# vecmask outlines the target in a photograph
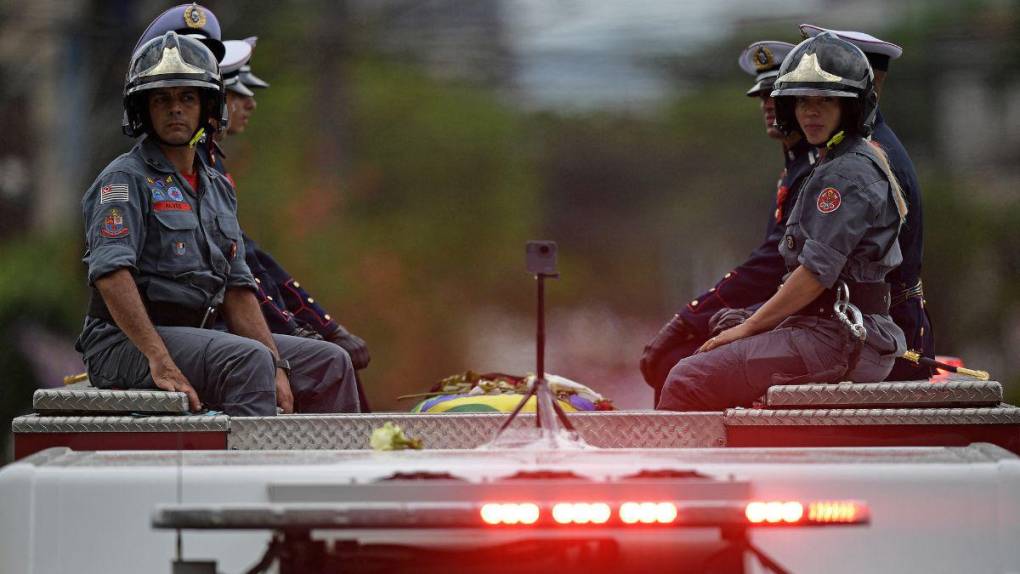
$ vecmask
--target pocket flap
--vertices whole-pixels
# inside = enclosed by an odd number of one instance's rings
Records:
[[[236,218],[228,215],[219,215],[217,218],[217,223],[222,233],[229,238],[235,240],[240,239],[240,228]]]
[[[160,212],[154,212],[155,217],[160,224],[172,230],[189,230],[197,228],[198,224],[197,218],[191,211],[164,211]]]

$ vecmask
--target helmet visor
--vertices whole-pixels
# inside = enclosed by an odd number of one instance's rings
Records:
[[[169,31],[166,35],[149,41],[138,50],[132,60],[128,76],[128,94],[139,90],[159,87],[187,85],[219,89],[219,78],[218,65],[212,52],[200,42],[192,38],[182,37]]]
[[[871,84],[873,76],[864,54],[856,47],[827,33],[806,40],[796,47],[784,60],[774,86],[773,97],[788,96],[812,96],[857,97],[867,90]]]
[[[771,97],[798,96],[837,97],[844,98],[857,98],[859,94],[836,87],[808,86],[789,86],[784,88],[771,91]]]

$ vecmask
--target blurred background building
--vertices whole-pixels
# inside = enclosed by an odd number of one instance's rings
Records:
[[[799,22],[866,31],[904,46],[904,56],[893,63],[882,99],[883,112],[914,158],[924,192],[926,253],[923,273],[939,351],[991,371],[1017,400],[1020,383],[1020,26],[1020,7],[1016,1],[652,0],[357,0],[210,1],[228,38],[261,37],[252,65],[273,87],[258,94],[258,107],[247,133],[225,143],[239,191],[242,224],[345,324],[368,341],[374,360],[363,376],[375,407],[409,410],[396,396],[425,390],[443,376],[467,370],[521,372],[532,369],[533,282],[523,270],[523,243],[537,237],[559,241],[562,278],[549,284],[549,370],[589,384],[628,408],[649,408],[651,399],[636,369],[642,346],[671,314],[737,263],[760,242],[781,162],[779,150],[763,133],[757,102],[743,95],[750,83],[735,64],[742,47],[759,38],[797,42]],[[82,368],[73,346],[86,301],[79,199],[100,169],[132,144],[120,131],[122,81],[131,49],[147,22],[173,3],[148,0],[4,0],[0,5],[0,420],[6,433],[10,418],[29,409],[31,392]]]

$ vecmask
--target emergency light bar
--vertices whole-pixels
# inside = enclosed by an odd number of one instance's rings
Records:
[[[546,529],[568,527],[592,528],[607,527],[638,528],[831,526],[870,523],[870,514],[864,502],[852,500],[832,501],[721,501],[662,500],[658,501],[566,501],[553,503],[540,501],[393,503],[372,502],[352,503],[275,503],[236,505],[163,505],[156,508],[152,524],[158,528],[222,529],[275,529],[293,527],[324,529],[354,529],[503,528]]]
[[[544,508],[536,503],[485,503],[479,511],[484,524],[496,526],[529,525],[564,525],[661,526],[665,525],[684,526],[740,525],[757,526],[855,524],[867,524],[870,518],[867,506],[864,502],[850,501],[753,501],[743,505],[731,502],[649,501],[625,501],[614,510],[607,502],[560,502]]]

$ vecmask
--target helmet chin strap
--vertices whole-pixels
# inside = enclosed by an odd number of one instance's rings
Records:
[[[188,147],[193,148],[200,142],[204,140],[205,136],[205,127],[200,127],[195,133],[188,143]]]
[[[206,128],[203,126],[197,129],[187,143],[174,143],[168,142],[159,136],[153,128],[149,130],[151,136],[160,144],[169,147],[186,147],[193,148],[205,139],[206,135]]]
[[[825,146],[827,149],[831,149],[841,143],[845,137],[845,131],[841,130],[836,133],[826,142]]]

